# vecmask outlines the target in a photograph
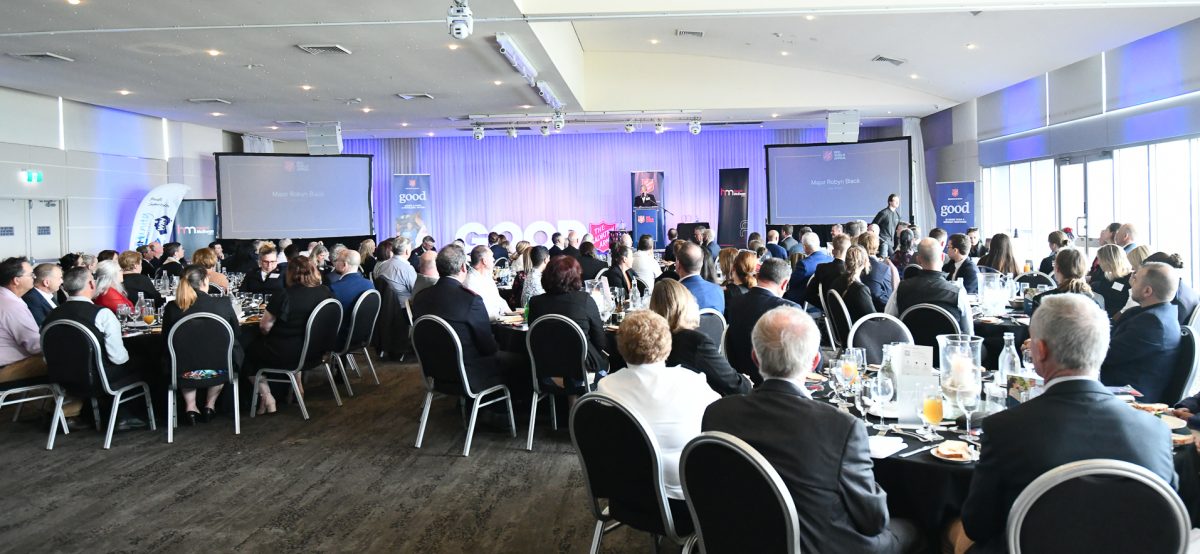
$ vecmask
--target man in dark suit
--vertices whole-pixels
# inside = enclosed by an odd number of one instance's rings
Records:
[[[1111,346],[1100,370],[1100,381],[1109,386],[1131,385],[1144,395],[1140,401],[1152,403],[1164,401],[1173,402],[1178,399],[1163,397],[1166,388],[1176,369],[1181,340],[1181,331],[1178,321],[1178,310],[1172,303],[1179,282],[1171,267],[1164,263],[1152,262],[1145,264],[1129,278],[1130,297],[1138,306],[1125,311],[1112,328]]]
[[[960,331],[965,334],[974,334],[974,328],[966,293],[948,282],[940,269],[942,265],[941,258],[942,254],[940,245],[936,239],[928,237],[921,240],[917,249],[917,254],[912,260],[922,268],[912,275],[903,279],[889,300],[884,312],[897,318],[906,310],[915,305],[924,303],[933,304],[947,310],[959,323]]]
[[[259,269],[246,274],[240,290],[248,293],[271,294],[281,292],[284,288],[285,277],[277,270],[277,255],[273,247],[267,246],[260,250],[258,259]]]
[[[949,260],[942,266],[942,272],[946,274],[946,279],[952,283],[962,278],[964,287],[968,294],[978,294],[978,272],[976,266],[968,257],[970,246],[965,234],[954,234],[949,237],[947,253]]]
[[[594,256],[596,252],[594,243],[590,242],[583,242],[574,255],[566,253],[565,249],[563,255],[570,255],[576,258],[581,267],[581,275],[584,281],[588,280],[595,279],[599,273],[608,271],[608,264]]]
[[[696,299],[700,309],[711,308],[721,312],[725,311],[725,304],[724,291],[717,285],[704,279],[700,274],[703,267],[705,252],[699,245],[690,242],[681,243],[676,252],[677,259],[676,267],[681,283],[691,292]]]
[[[979,237],[979,229],[974,227],[968,228],[966,235],[967,235],[970,246],[969,257],[977,259],[987,254],[988,248]]]
[[[852,239],[848,234],[841,234],[834,237],[832,241],[832,252],[833,260],[817,266],[813,273],[814,277],[808,282],[805,295],[805,299],[810,305],[819,307],[821,305],[819,285],[829,291],[833,282],[845,272],[844,258]]]
[[[911,523],[889,518],[885,492],[875,482],[865,426],[854,417],[824,402],[812,400],[805,386],[805,376],[820,364],[820,332],[809,315],[795,307],[777,307],[764,313],[752,327],[753,359],[765,381],[751,393],[726,397],[711,404],[705,411],[701,430],[727,432],[747,442],[766,458],[781,477],[796,506],[814,507],[798,510],[798,533],[802,551],[843,552],[907,552],[917,549],[920,535]],[[786,276],[786,262],[777,271]],[[781,260],[770,259],[765,266]]]
[[[1200,295],[1180,278],[1174,300],[1170,302],[1178,308],[1180,326],[1186,325],[1200,303]],[[1157,252],[1147,257],[1144,263],[1155,262],[1163,262],[1175,269],[1177,274],[1185,267],[1179,254],[1168,254],[1164,252]]]
[[[663,261],[671,262],[676,261],[674,249],[672,246],[677,239],[678,241],[678,232],[676,228],[669,228],[667,231],[667,236],[666,247],[663,253]]]
[[[1030,482],[1047,471],[1069,462],[1099,458],[1126,461],[1149,469],[1174,487],[1176,483],[1168,428],[1151,415],[1131,409],[1095,380],[1109,344],[1108,315],[1084,295],[1062,294],[1046,299],[1034,316],[1030,328],[1030,347],[1036,371],[1046,382],[1042,395],[1014,408],[984,418],[981,453],[962,512],[962,523],[967,535],[981,551],[1004,551],[1007,516],[1014,501]]]
[[[810,277],[815,274],[816,268],[823,264],[833,261],[833,257],[820,248],[820,238],[812,231],[802,234],[800,244],[803,250],[804,258],[796,265],[790,278],[790,283],[784,297],[789,300],[798,303],[805,302],[806,286]]]
[[[414,320],[426,315],[434,315],[442,318],[453,328],[459,339],[467,375],[473,389],[479,391],[507,382],[507,364],[498,359],[499,348],[492,333],[490,319],[481,297],[462,285],[468,274],[468,256],[456,243],[445,247],[438,253],[436,261],[439,277],[437,283],[426,289],[411,301]]]
[[[780,306],[788,306],[799,307],[794,303],[781,297],[787,286],[790,272],[787,260],[772,258],[763,262],[758,274],[757,285],[745,293],[732,299],[724,314],[729,325],[726,335],[726,353],[734,369],[749,376],[755,384],[763,383],[763,379],[752,357],[751,333],[760,318],[769,311]]]
[[[22,299],[29,308],[37,325],[40,328],[46,317],[57,306],[56,297],[61,287],[63,280],[63,271],[57,264],[49,263],[42,263],[33,268],[33,288],[23,295]]]
[[[136,251],[143,256],[141,264],[141,273],[148,277],[153,277],[159,265],[159,257],[162,253],[162,245],[156,241],[149,244],[138,246]]]
[[[552,245],[549,249],[549,256],[552,258],[563,254],[562,241],[563,243],[562,233],[556,232],[551,235],[551,241]]]
[[[562,249],[562,254],[578,258],[580,257],[580,244],[581,238],[577,231],[571,230],[567,236],[567,246]]]
[[[767,233],[767,242],[766,247],[771,256],[777,258],[788,259],[787,250],[779,244],[779,233],[775,230],[769,230]]]
[[[798,245],[799,243],[793,235],[793,231],[794,229],[792,225],[783,225],[780,230],[781,237],[779,243],[782,248],[789,254],[792,252],[792,248]]]
[[[411,251],[409,258],[409,263],[414,267],[418,267],[420,261],[421,255],[427,252],[436,252],[434,237],[428,235],[423,238],[419,247]]]

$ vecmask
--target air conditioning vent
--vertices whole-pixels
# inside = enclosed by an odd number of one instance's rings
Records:
[[[295,120],[284,120],[282,121],[275,121],[275,125],[276,124],[280,126],[305,126],[309,123],[305,121]]]
[[[340,45],[334,44],[301,44],[296,46],[307,53],[315,55],[322,54],[341,54],[348,55],[352,53],[350,50]]]
[[[907,60],[889,57],[881,55],[877,55],[870,61],[877,62],[882,62],[889,63],[895,66],[900,66],[907,62]]]
[[[219,98],[191,98],[187,100],[192,103],[203,104],[218,104],[231,105],[231,101]]]
[[[74,62],[74,59],[65,56],[50,52],[35,52],[31,53],[9,53],[9,56],[26,61],[40,61],[63,62]]]
[[[396,96],[406,101],[415,100],[431,100],[435,98],[429,93],[397,93]]]
[[[694,38],[703,38],[705,33],[706,32],[700,31],[684,30],[678,29],[675,32],[675,36],[681,37]]]

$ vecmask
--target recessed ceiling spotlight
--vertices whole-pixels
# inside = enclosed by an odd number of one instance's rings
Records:
[[[425,134],[430,137],[436,136],[435,135],[435,133],[433,132],[429,132]]]
[[[305,91],[308,91],[312,89],[313,87],[310,85],[304,84],[306,85],[301,85],[300,88]]]
[[[788,56],[789,54],[789,52],[787,51],[782,51],[780,52],[781,56]]]
[[[210,115],[214,117],[219,117],[224,115],[223,113],[219,112],[211,112]]]
[[[67,0],[67,3],[71,5],[79,5],[81,2],[81,0]]]
[[[778,118],[780,114],[776,113],[772,113],[771,116],[773,118]]]
[[[117,93],[123,96],[132,94],[132,92],[128,90],[124,89],[122,89],[117,91]]]
[[[503,81],[497,80],[493,81],[493,83],[494,85],[499,86],[503,84]]]
[[[370,113],[372,110],[372,108],[366,107],[365,107],[360,110],[364,113]]]
[[[452,50],[457,50],[459,47],[459,45],[455,44],[450,44],[449,46],[448,44],[448,49],[454,51]]]
[[[530,105],[520,105],[522,106],[518,106],[522,109],[530,109],[534,106]]]
[[[275,125],[267,127],[272,130],[278,130],[279,128],[278,126],[274,126]]]
[[[661,42],[657,39],[651,39],[649,40],[650,44],[655,45],[659,44]]]
[[[399,125],[401,125],[401,127],[405,127],[409,126],[409,123],[407,122],[403,122]]]
[[[214,49],[209,49],[205,51],[209,56],[211,56],[215,57],[222,54],[222,52],[218,50]]]
[[[969,50],[974,50],[978,48],[977,44],[971,43],[966,43],[965,48]]]
[[[915,79],[919,79],[919,75],[914,73],[909,75],[910,79],[917,80]]]
[[[808,14],[810,15],[806,15],[805,18],[808,21],[812,21],[816,19],[816,16],[814,15]]]

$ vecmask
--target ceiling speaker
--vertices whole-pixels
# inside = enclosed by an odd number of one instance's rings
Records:
[[[340,122],[313,122],[306,125],[305,132],[309,155],[340,155],[343,150]]]
[[[826,143],[853,143],[858,141],[860,124],[860,115],[858,111],[852,110],[853,111],[829,112],[827,116]]]

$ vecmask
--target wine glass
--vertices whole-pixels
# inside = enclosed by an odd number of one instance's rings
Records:
[[[857,361],[857,367],[861,370],[865,370],[866,366],[866,352],[865,348],[857,347],[846,347],[843,351],[843,356],[852,357]]]
[[[850,404],[841,399],[853,392],[854,388],[858,383],[859,371],[856,358],[844,356],[839,359],[833,373],[839,390],[835,390],[839,397],[837,404],[842,408],[848,408]]]
[[[894,385],[892,379],[883,375],[879,375],[871,380],[864,381],[864,387],[868,392],[870,403],[877,409],[880,422],[872,426],[877,430],[883,430],[890,427],[884,423],[884,410],[890,401],[894,392]]]
[[[117,315],[119,319],[122,324],[127,324],[131,320],[132,316],[132,308],[128,305],[122,304],[118,306]]]
[[[920,397],[921,402],[918,411],[918,415],[925,425],[918,432],[929,437],[933,437],[937,436],[933,426],[938,424],[942,421],[943,415],[943,399],[941,389],[935,385],[927,385],[920,390]]]
[[[974,374],[970,372],[955,375],[956,379],[947,380],[942,388],[947,398],[953,399],[958,408],[963,414],[965,419],[964,428],[964,433],[957,437],[972,443],[975,439],[971,432],[971,411],[978,406],[982,389],[981,383],[974,378]]]

